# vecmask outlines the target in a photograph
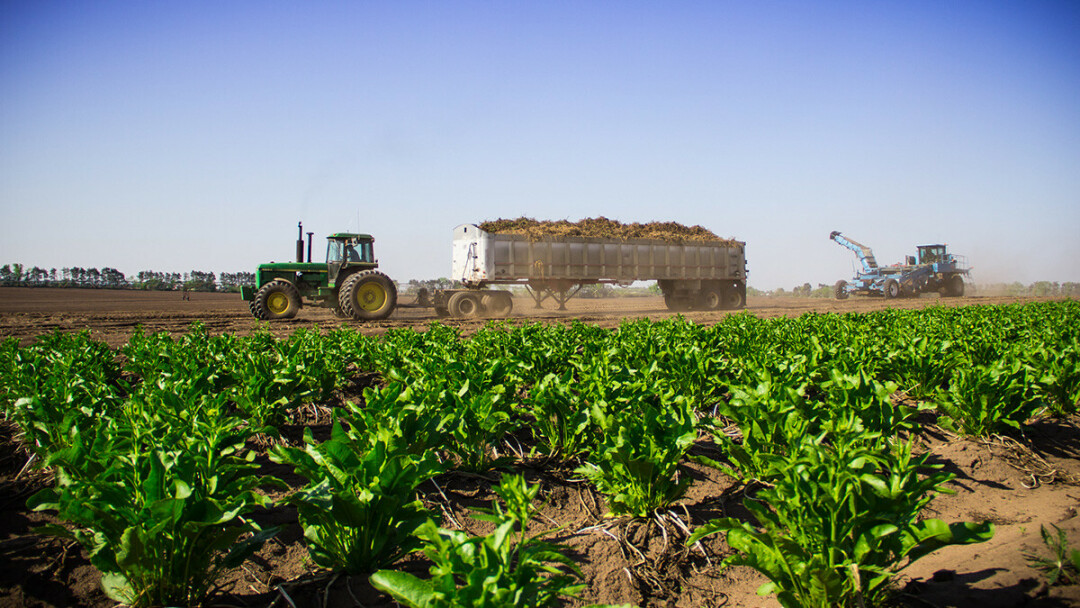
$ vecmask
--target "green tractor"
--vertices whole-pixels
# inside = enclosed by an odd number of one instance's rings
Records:
[[[260,265],[256,272],[256,285],[241,287],[241,298],[248,302],[252,315],[259,320],[289,319],[295,316],[306,300],[310,305],[328,308],[338,317],[360,320],[380,320],[389,317],[397,305],[397,290],[392,280],[385,274],[376,270],[378,263],[374,256],[373,237],[367,234],[339,233],[329,235],[326,263],[311,263],[311,232],[307,233],[307,262],[304,262],[303,228],[300,224],[296,262],[270,263]]]

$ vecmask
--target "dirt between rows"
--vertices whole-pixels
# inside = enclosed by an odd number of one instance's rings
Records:
[[[389,329],[405,327],[423,329],[435,321],[458,327],[468,334],[488,323],[486,319],[440,319],[432,308],[409,308],[412,297],[402,296],[394,313],[384,321],[364,323],[336,318],[326,309],[305,306],[294,319],[269,323],[257,321],[237,294],[192,292],[189,300],[182,300],[181,292],[0,287],[0,338],[15,337],[27,344],[38,335],[56,330],[69,331],[89,330],[94,337],[115,347],[126,343],[135,328],[140,326],[147,332],[183,333],[196,321],[203,323],[210,332],[244,335],[264,328],[282,337],[297,329],[318,327],[324,329],[348,326],[368,335],[380,335]],[[548,299],[538,310],[530,297],[517,296],[509,320],[513,322],[581,322],[616,328],[624,319],[647,318],[657,320],[674,316],[659,296],[621,297],[594,299],[576,298],[569,301],[564,312]],[[867,312],[890,308],[920,309],[931,306],[993,305],[1054,299],[1004,296],[941,298],[931,294],[918,298],[887,300],[881,298],[855,297],[845,300],[791,297],[748,297],[746,312],[761,317],[797,316],[807,312],[828,313]],[[678,314],[701,324],[715,323],[734,311],[691,311]]]
[[[1031,426],[1020,443],[1008,438],[973,442],[933,428],[917,438],[922,449],[932,452],[932,460],[957,476],[946,493],[931,501],[927,515],[949,521],[993,521],[997,528],[993,540],[983,544],[945,548],[913,564],[897,579],[899,605],[914,607],[1080,607],[1080,585],[1048,586],[1045,577],[1027,564],[1026,552],[1050,556],[1039,535],[1040,526],[1055,525],[1065,531],[1072,547],[1080,548],[1080,417],[1063,420],[1043,420]],[[553,538],[568,545],[589,586],[576,606],[597,602],[686,608],[724,606],[777,607],[775,598],[757,596],[755,591],[766,579],[748,568],[719,569],[719,563],[730,551],[718,536],[704,540],[699,549],[683,547],[686,531],[718,516],[746,516],[744,492],[721,472],[693,465],[689,493],[660,518],[648,521],[608,518],[604,498],[566,469],[527,459],[516,469],[541,486],[544,503],[536,528],[560,528]],[[149,331],[184,332],[193,321],[202,321],[211,332],[249,333],[267,325],[255,322],[237,296],[195,293],[185,302],[178,293],[162,293],[0,288],[0,338],[12,336],[27,342],[45,331],[85,329],[115,347],[125,342],[137,325]],[[55,521],[51,514],[26,510],[25,499],[50,482],[47,472],[19,473],[27,458],[13,425],[0,420],[0,607],[113,606],[100,590],[100,576],[78,546],[34,533],[34,527]],[[391,606],[396,604],[370,587],[364,577],[332,578],[312,568],[293,509],[280,507],[259,515],[263,525],[284,525],[283,531],[243,568],[231,571],[213,605],[246,607]],[[610,328],[627,318],[672,316],[657,297],[570,301],[567,311],[533,310],[531,300],[517,298],[513,320],[564,323],[574,319]],[[468,518],[471,508],[491,505],[491,479],[449,473],[421,486],[422,498],[446,526],[484,534],[490,525]],[[929,297],[913,300],[852,299],[844,302],[795,298],[750,298],[748,312],[762,317],[793,316],[808,312],[863,312],[895,307],[957,306],[1032,301],[1028,298],[978,298],[941,299]],[[273,333],[285,335],[298,328],[353,326],[374,336],[396,326],[422,329],[437,318],[431,310],[399,309],[388,321],[367,325],[344,323],[319,309],[304,309],[298,319],[268,325]],[[341,394],[333,402],[295,412],[292,426],[282,427],[283,435],[297,441],[304,427],[312,427],[317,437],[329,434],[330,409],[345,400],[359,400],[358,394]],[[260,457],[264,470],[299,488],[304,482],[290,471]],[[429,564],[419,555],[404,558],[396,567],[425,577]],[[716,322],[730,312],[691,312],[684,315],[700,323]],[[703,436],[693,449],[697,454],[716,455],[710,440]],[[484,321],[449,321],[470,333]]]

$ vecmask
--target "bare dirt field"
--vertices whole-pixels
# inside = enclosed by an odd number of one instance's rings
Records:
[[[956,475],[951,493],[934,498],[928,515],[950,521],[993,521],[998,529],[989,543],[945,548],[908,567],[898,584],[900,605],[915,607],[1080,606],[1080,585],[1048,587],[1045,577],[1028,565],[1024,553],[1049,554],[1039,536],[1040,525],[1056,525],[1066,532],[1072,546],[1080,548],[1080,421],[1076,418],[1038,422],[1028,430],[1023,451],[1011,440],[971,441],[933,430],[918,438],[935,462]],[[703,540],[703,551],[680,549],[684,534],[677,525],[605,518],[605,499],[571,474],[526,461],[520,469],[529,481],[540,482],[545,503],[539,525],[563,528],[554,538],[570,546],[589,586],[580,605],[597,602],[680,607],[725,606],[776,607],[776,599],[754,594],[765,578],[746,568],[719,569],[716,564],[730,552],[718,536]],[[0,338],[15,337],[26,344],[44,332],[85,330],[115,347],[124,344],[138,325],[151,332],[183,333],[192,322],[201,321],[210,332],[246,334],[264,327],[283,336],[299,328],[351,326],[374,336],[395,327],[423,328],[438,319],[432,310],[401,308],[387,321],[365,325],[340,321],[324,310],[304,308],[296,320],[268,324],[256,322],[237,295],[193,293],[187,302],[176,292],[0,288]],[[47,472],[17,475],[27,459],[12,425],[0,420],[0,607],[113,606],[100,590],[100,576],[76,545],[36,534],[33,527],[56,520],[49,514],[27,511],[26,498],[49,483]],[[215,605],[228,606],[394,606],[392,601],[372,590],[363,577],[313,577],[293,510],[277,507],[266,514],[264,524],[287,524],[283,532],[261,550],[255,561],[229,575],[227,587]],[[566,322],[574,320],[615,328],[624,318],[665,318],[672,315],[658,297],[572,300],[564,311],[533,309],[531,299],[517,298],[511,321]],[[797,298],[751,298],[747,311],[761,317],[794,316],[809,312],[865,312],[895,307],[914,308],[1024,302],[1033,298],[992,297],[926,298],[902,300],[854,299],[844,301]],[[722,473],[694,465],[693,485],[671,512],[690,529],[719,516],[745,514],[742,492]],[[486,524],[468,518],[469,509],[491,503],[490,482],[479,477],[448,474],[423,487],[422,499],[444,518],[443,524],[482,534]],[[298,436],[303,425],[328,434],[329,409],[296,414],[295,427],[282,432]],[[295,487],[303,483],[291,471],[260,458],[267,470]],[[729,312],[690,312],[683,315],[699,323],[716,322]],[[423,576],[428,564],[414,555],[398,566]],[[485,321],[442,320],[471,333]],[[706,439],[693,449],[706,455],[713,448]]]
[[[210,332],[244,335],[264,327],[276,334],[286,335],[299,328],[350,326],[365,334],[378,335],[390,328],[409,327],[421,329],[436,320],[461,328],[468,333],[483,325],[485,320],[440,319],[432,309],[399,307],[388,320],[363,323],[338,319],[325,309],[306,307],[294,319],[267,324],[253,319],[246,303],[235,294],[209,293],[192,293],[189,300],[182,300],[180,292],[150,292],[127,290],[64,289],[46,288],[0,288],[0,338],[15,337],[24,341],[54,330],[73,331],[90,330],[94,337],[115,346],[125,343],[138,325],[148,332],[182,333],[195,321],[203,323]],[[625,318],[664,319],[675,314],[666,308],[660,296],[570,300],[565,311],[557,311],[554,303],[547,301],[537,310],[529,297],[516,297],[510,320],[524,322],[569,322],[574,320],[614,328]],[[827,313],[866,312],[888,308],[923,308],[929,306],[953,306],[1006,304],[1040,299],[1004,296],[988,297],[940,298],[932,295],[913,299],[852,298],[844,301],[793,297],[749,297],[746,311],[760,317],[796,316],[808,312]],[[695,322],[710,324],[733,312],[728,311],[689,311],[681,314]],[[407,304],[411,299],[403,296],[400,303]]]

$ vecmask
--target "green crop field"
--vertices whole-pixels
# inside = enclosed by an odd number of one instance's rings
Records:
[[[468,338],[437,322],[423,331],[396,328],[376,339],[348,329],[295,331],[291,337],[212,335],[196,323],[183,337],[138,332],[116,351],[80,333],[54,333],[23,347],[13,338],[0,345],[0,405],[12,436],[42,480],[26,506],[51,518],[41,532],[74,542],[101,576],[101,587],[110,599],[130,606],[287,605],[305,584],[327,597],[335,587],[359,605],[454,606],[549,606],[597,601],[663,605],[690,591],[666,570],[750,568],[764,575],[761,592],[784,606],[883,606],[894,600],[896,571],[944,546],[979,543],[994,537],[994,524],[981,519],[942,521],[925,507],[956,476],[935,463],[921,440],[929,430],[965,438],[1022,437],[1034,420],[1075,418],[1080,392],[1080,302],[1064,301],[767,319],[739,313],[708,327],[681,319],[627,321],[614,330],[577,323],[562,325],[491,323]],[[593,528],[618,539],[628,563],[636,594],[619,598],[589,583],[596,558],[583,553],[549,502],[590,492],[602,510]],[[266,557],[267,542],[304,547],[303,572],[289,572],[257,596],[220,585]],[[681,508],[705,473],[727,481],[743,507],[726,514]],[[632,557],[644,533],[663,540],[663,548]],[[456,479],[476,487],[471,497],[445,496]],[[458,515],[466,510],[481,523],[464,527]],[[703,606],[723,603],[706,595]]]

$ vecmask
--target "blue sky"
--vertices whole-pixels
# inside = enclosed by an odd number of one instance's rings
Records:
[[[747,242],[751,285],[763,289],[848,279],[855,257],[826,237],[834,229],[873,247],[881,263],[898,262],[918,244],[941,242],[968,256],[980,282],[1080,279],[1080,2],[154,2],[5,2],[0,13],[0,263],[117,268],[131,276],[141,270],[232,272],[291,257],[298,220],[319,239],[332,231],[357,230],[374,234],[382,268],[396,280],[448,276],[452,227],[502,217],[574,220],[601,215],[629,222],[660,220],[696,224]]]

